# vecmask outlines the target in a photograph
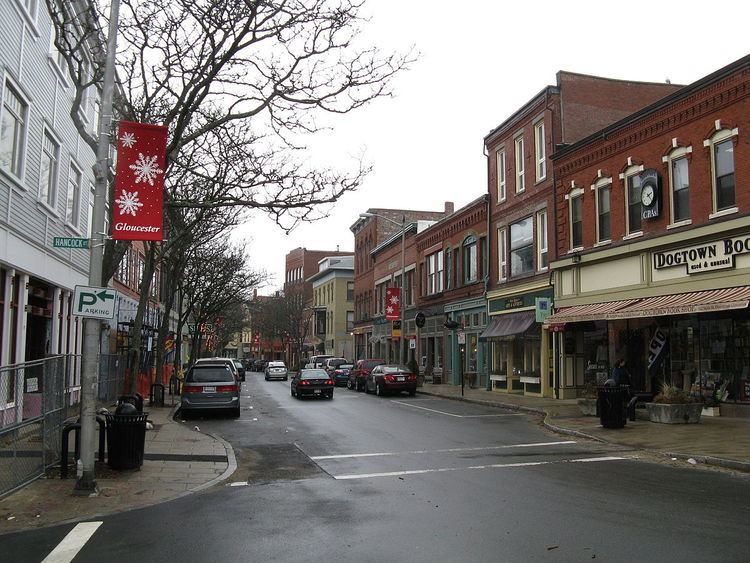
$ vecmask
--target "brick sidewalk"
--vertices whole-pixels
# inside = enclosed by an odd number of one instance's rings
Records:
[[[99,495],[95,497],[81,497],[73,494],[75,478],[59,479],[59,467],[49,471],[46,478],[39,479],[16,492],[0,500],[0,534],[34,528],[157,504],[207,488],[227,478],[236,467],[234,454],[230,445],[219,438],[197,431],[193,421],[179,422],[172,419],[173,407],[146,408],[155,429],[146,431],[144,463],[140,470],[114,471],[105,464],[97,464],[96,472]]]
[[[575,399],[565,400],[531,397],[485,390],[465,388],[463,400],[485,405],[536,412],[544,416],[545,426],[558,432],[577,435],[614,444],[681,457],[691,457],[701,462],[750,472],[750,418],[702,417],[699,424],[661,424],[649,422],[645,411],[638,409],[637,421],[628,421],[624,429],[606,429],[601,426],[597,417],[582,416]],[[460,386],[426,384],[417,391],[429,395],[461,400],[461,390]]]

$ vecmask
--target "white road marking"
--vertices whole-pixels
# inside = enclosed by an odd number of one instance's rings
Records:
[[[448,472],[470,470],[477,470],[524,467],[569,463],[585,462],[587,463],[626,460],[631,458],[610,456],[597,458],[575,459],[533,462],[526,462],[503,464],[496,464],[462,467],[439,468],[431,469],[411,470],[388,472],[363,474],[333,475],[334,479],[339,480],[349,480],[412,475],[432,473]]]
[[[228,485],[231,487],[247,486],[250,484],[246,481],[239,481],[237,482],[233,482]]]
[[[101,521],[85,522],[77,524],[41,563],[69,563],[79,552],[103,522]]]
[[[473,415],[461,415],[414,405],[413,404],[400,401],[391,401],[394,403],[418,409],[445,415],[454,417],[459,418],[468,418],[491,417],[523,416],[523,413],[511,413],[495,414]]]
[[[575,441],[557,441],[553,442],[532,443],[492,446],[442,449],[428,450],[418,450],[398,452],[386,452],[332,455],[312,456],[309,459],[316,460],[358,458],[405,455],[436,453],[447,453],[477,451],[493,450],[513,448],[520,448],[539,447],[557,445],[568,445],[575,444]]]

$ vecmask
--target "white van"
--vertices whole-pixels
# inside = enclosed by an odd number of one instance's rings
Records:
[[[312,368],[322,368],[325,360],[334,357],[331,355],[318,355],[310,357],[308,366],[310,363]]]

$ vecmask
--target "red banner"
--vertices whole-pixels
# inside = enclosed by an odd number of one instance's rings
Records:
[[[121,121],[118,128],[117,163],[112,228],[112,239],[131,240],[145,240],[160,241],[164,239],[163,226],[163,194],[166,153],[167,128],[163,126]]]
[[[386,289],[385,318],[387,320],[400,320],[400,288],[396,287],[391,287]]]

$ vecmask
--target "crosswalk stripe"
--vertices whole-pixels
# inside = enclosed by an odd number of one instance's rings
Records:
[[[626,460],[631,458],[624,457],[606,456],[606,457],[578,459],[572,459],[549,461],[525,462],[502,464],[495,464],[461,467],[440,468],[398,471],[362,474],[333,475],[334,479],[339,480],[347,480],[402,476],[470,470],[477,470],[526,467],[568,463],[584,463],[615,461]]]
[[[77,554],[101,525],[103,521],[96,521],[94,522],[84,522],[77,524],[41,563],[69,563]]]

